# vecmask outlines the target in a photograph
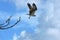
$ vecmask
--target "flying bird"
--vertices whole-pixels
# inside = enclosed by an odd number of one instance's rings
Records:
[[[34,2],[32,5],[29,3],[27,3],[29,10],[29,14],[26,15],[29,15],[29,20],[31,16],[36,16],[35,13],[36,10],[37,12],[37,7]]]

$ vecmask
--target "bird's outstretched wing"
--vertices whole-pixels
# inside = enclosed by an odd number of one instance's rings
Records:
[[[37,7],[34,2],[32,5],[35,11],[36,9],[37,11]]]
[[[31,7],[30,3],[27,3],[27,4],[29,8],[30,10],[31,8]]]

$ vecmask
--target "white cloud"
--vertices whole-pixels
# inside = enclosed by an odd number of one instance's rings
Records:
[[[20,36],[24,38],[26,35],[26,31],[22,31],[20,35]]]
[[[60,34],[59,29],[53,28],[49,28],[47,31],[48,36],[49,35],[58,36]]]
[[[39,28],[45,30],[44,32],[47,31],[47,34],[44,33],[45,36],[47,37],[46,39],[43,40],[49,40],[49,38],[52,38],[51,40],[55,39],[55,40],[60,40],[60,30],[59,29],[60,29],[60,8],[58,8],[58,4],[60,4],[57,1],[59,1],[59,0],[54,1],[53,3],[49,2],[46,5],[45,7],[47,11],[46,12],[45,15],[42,17],[42,19],[39,19]],[[42,25],[40,26],[40,24]],[[50,37],[50,36],[52,36]],[[58,8],[58,9],[57,8]],[[41,21],[42,20],[42,21]],[[49,36],[49,37],[48,36]]]
[[[13,40],[18,40],[18,37],[15,33],[13,36]]]
[[[55,40],[60,40],[60,30],[55,28],[49,28],[46,33],[48,36],[52,36],[50,37],[57,39]]]
[[[16,35],[16,33],[13,37],[13,39],[18,40],[40,40],[40,36],[39,33],[40,35],[40,30],[39,29],[35,29],[34,34],[34,36],[31,36],[33,35],[24,30],[19,34],[21,35]]]
[[[33,40],[30,38],[30,34],[28,34],[25,30],[21,32],[19,36],[16,36],[16,33],[13,37],[13,40]]]

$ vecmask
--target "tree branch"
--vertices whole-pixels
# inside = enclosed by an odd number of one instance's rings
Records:
[[[2,29],[8,29],[13,27],[18,23],[20,22],[21,18],[20,16],[19,18],[16,23],[15,23],[9,27],[5,27],[8,26],[11,18],[12,17],[8,18],[9,19],[5,22],[7,23],[9,23],[5,25],[0,27],[0,29],[4,30]]]

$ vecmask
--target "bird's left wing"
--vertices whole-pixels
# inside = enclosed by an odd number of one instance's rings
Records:
[[[31,7],[30,3],[27,3],[27,4],[29,8],[30,10],[31,8]]]

